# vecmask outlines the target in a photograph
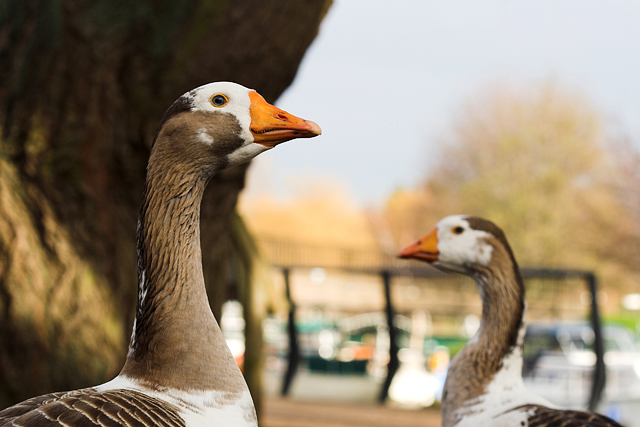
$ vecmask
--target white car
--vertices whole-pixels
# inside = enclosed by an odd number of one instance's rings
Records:
[[[593,350],[594,333],[590,325],[584,322],[577,323],[535,323],[528,326],[525,342],[523,374],[525,384],[532,391],[543,396],[553,403],[563,407],[575,409],[586,409],[590,394],[596,356]],[[640,427],[640,354],[637,337],[627,328],[612,325],[602,327],[605,352],[604,358],[606,369],[606,386],[597,410],[625,425]]]

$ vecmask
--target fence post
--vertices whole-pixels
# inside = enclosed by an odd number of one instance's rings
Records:
[[[585,275],[591,296],[591,320],[594,333],[594,349],[596,357],[596,362],[594,367],[593,380],[590,398],[588,404],[588,409],[594,411],[599,402],[606,383],[606,370],[604,360],[604,349],[601,324],[597,300],[597,280],[594,273],[589,272]]]
[[[290,286],[290,270],[287,268],[282,268],[283,277],[284,277],[286,297],[289,303],[288,323],[287,326],[289,350],[288,355],[288,362],[286,371],[283,380],[281,391],[281,396],[287,396],[290,390],[290,387],[297,370],[300,361],[300,357],[297,333],[295,322],[295,313],[296,307],[291,295]]]
[[[389,362],[387,368],[387,375],[382,387],[378,400],[381,404],[385,402],[388,396],[389,389],[394,376],[399,367],[398,353],[399,349],[397,342],[397,330],[394,323],[394,317],[395,313],[392,305],[390,288],[391,282],[391,273],[385,270],[380,273],[383,281],[385,298],[385,309],[389,338]]]

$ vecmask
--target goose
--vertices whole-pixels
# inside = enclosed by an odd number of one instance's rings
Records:
[[[534,427],[588,426],[592,427],[621,426],[616,422],[596,413],[556,408],[543,398],[528,391],[524,386],[521,373],[526,311],[525,290],[516,260],[503,231],[490,221],[473,216],[453,215],[444,218],[424,237],[401,251],[400,258],[424,261],[445,272],[459,273],[472,277],[477,283],[482,302],[482,314],[480,328],[451,362],[443,390],[442,407],[443,427],[483,426],[502,427]]]
[[[30,427],[34,426],[87,427],[103,426],[150,427],[233,427],[258,426],[255,409],[246,383],[227,346],[209,305],[204,284],[200,240],[200,206],[204,190],[211,177],[224,168],[246,162],[260,153],[290,139],[315,137],[322,132],[316,123],[298,118],[268,103],[255,91],[231,82],[216,82],[199,87],[184,94],[173,103],[162,118],[151,148],[137,229],[138,289],[136,313],[127,356],[122,370],[113,380],[101,385],[74,391],[54,393],[33,398],[0,411],[0,426]]]

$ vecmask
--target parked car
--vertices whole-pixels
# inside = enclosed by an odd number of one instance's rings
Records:
[[[587,322],[562,323],[535,323],[528,326],[525,341],[523,372],[524,382],[530,390],[543,396],[553,403],[565,407],[577,409],[585,409],[590,396],[594,367],[596,358],[593,350],[594,332]],[[628,426],[640,426],[640,355],[637,336],[630,330],[621,326],[609,325],[603,327],[603,339],[605,351],[606,385],[598,410]]]

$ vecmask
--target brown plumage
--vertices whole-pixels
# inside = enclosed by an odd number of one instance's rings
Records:
[[[530,414],[528,418],[528,427],[622,427],[620,424],[602,415],[595,413],[586,411],[564,410],[554,409],[537,405],[524,405],[513,410],[523,410]]]
[[[399,256],[425,261],[442,270],[471,276],[477,283],[482,302],[481,326],[476,334],[454,358],[450,365],[443,391],[442,404],[443,426],[502,427],[549,427],[572,426],[614,427],[620,425],[606,417],[588,412],[563,410],[554,408],[542,398],[529,392],[524,387],[521,376],[526,312],[525,291],[516,260],[504,233],[494,224],[482,218],[457,215],[443,218],[429,234],[403,250]]]
[[[63,393],[54,393],[34,398],[0,411],[0,427],[97,427],[257,427],[256,413],[247,386],[229,350],[209,306],[204,283],[200,242],[200,205],[205,188],[211,177],[226,167],[242,163],[284,141],[320,135],[320,129],[315,123],[299,119],[269,104],[256,92],[232,83],[221,82],[203,86],[183,95],[167,110],[160,124],[151,150],[137,232],[138,272],[138,298],[135,321],[127,358],[120,374],[113,381],[91,388]]]
[[[0,413],[0,425],[51,427],[75,426],[80,427],[94,427],[98,426],[111,427],[119,426],[138,427],[160,426],[169,427],[185,427],[185,422],[179,415],[179,409],[160,400],[132,390],[117,390],[101,393],[91,388],[65,393],[53,393],[33,398],[6,409]]]

